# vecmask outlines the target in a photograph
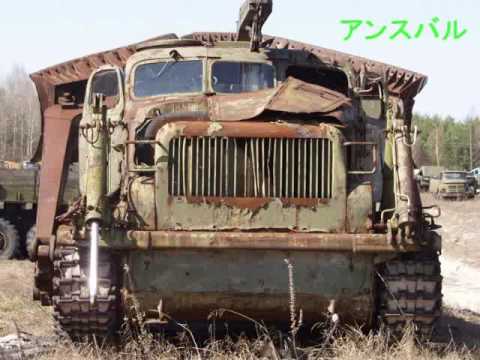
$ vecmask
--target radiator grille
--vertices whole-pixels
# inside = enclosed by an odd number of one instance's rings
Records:
[[[461,184],[449,184],[447,187],[447,192],[450,193],[461,193],[465,191],[465,186],[462,182]]]
[[[209,137],[178,137],[172,139],[169,148],[169,194],[173,196],[214,197],[255,197],[278,198],[332,198],[332,142],[328,139],[292,139],[270,138],[231,138]]]

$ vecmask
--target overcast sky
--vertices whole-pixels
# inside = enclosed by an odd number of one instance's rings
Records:
[[[390,63],[426,74],[430,78],[427,86],[417,98],[416,110],[425,113],[451,115],[461,119],[480,112],[480,77],[479,73],[480,55],[480,2],[475,0],[420,0],[387,1],[375,0],[274,0],[274,12],[265,27],[264,32],[343,51]],[[83,55],[132,43],[162,34],[174,32],[180,35],[196,31],[234,31],[241,0],[129,0],[92,0],[72,1],[48,0],[4,0],[0,13],[0,74],[4,74],[15,64],[21,64],[30,72]],[[467,28],[467,33],[458,40],[436,40],[428,25],[434,17],[440,18],[437,26],[442,37],[449,21],[457,20],[459,32]],[[424,24],[423,33],[416,40],[388,39],[396,27],[390,22],[401,19],[409,20],[409,32],[413,35],[420,24]],[[349,41],[344,41],[348,28],[339,21],[349,19],[357,19],[365,21]],[[389,25],[384,35],[375,40],[364,40],[365,36],[381,30],[383,25]],[[365,22],[370,20],[372,27]]]

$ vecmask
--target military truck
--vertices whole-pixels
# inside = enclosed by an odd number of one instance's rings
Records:
[[[475,193],[475,187],[471,183],[467,177],[468,173],[465,171],[443,171],[438,178],[432,178],[430,181],[430,191],[436,199],[453,199],[462,200],[474,197]]]
[[[473,198],[476,194],[478,189],[478,184],[477,179],[471,172],[467,172],[466,176],[467,188],[468,188],[467,193],[469,198]]]
[[[40,164],[31,162],[17,163],[11,162],[0,167],[0,259],[11,259],[15,257],[33,256],[33,245],[35,241],[36,228],[35,223],[36,218],[39,177]],[[79,196],[78,185],[78,165],[74,164],[69,168],[66,185],[66,188],[61,198],[61,208],[66,209],[71,201]]]
[[[480,168],[475,168],[469,171],[468,177],[471,178],[473,177],[475,186],[476,193],[478,189],[480,184]]]
[[[265,322],[290,320],[290,296],[294,291],[296,307],[303,309],[303,324],[320,321],[336,314],[342,322],[385,327],[399,334],[411,320],[419,332],[428,337],[441,313],[440,238],[435,232],[434,212],[423,208],[413,174],[411,123],[414,98],[426,83],[426,76],[382,63],[278,37],[262,35],[261,29],[272,9],[271,0],[248,0],[242,8],[237,33],[194,33],[181,37],[171,34],[133,45],[84,57],[31,74],[39,93],[43,114],[43,147],[37,222],[35,298],[53,309],[59,327],[74,339],[87,335],[107,336],[117,332],[123,315],[131,319],[139,313],[147,327],[166,326],[171,318],[180,321],[205,321],[216,309],[230,309]],[[67,164],[79,161],[80,198],[65,214],[57,208]],[[224,312],[225,320],[236,321],[235,315]]]
[[[432,178],[436,178],[440,177],[441,173],[446,170],[445,167],[441,166],[422,166],[419,170],[419,171],[417,175],[417,179],[419,186],[422,191],[429,191],[430,185],[430,181]]]
[[[15,167],[0,167],[0,259],[9,259],[26,252],[28,245],[33,243],[33,229],[35,221],[36,209],[36,200],[38,189],[38,169],[35,167],[26,168],[20,163]]]

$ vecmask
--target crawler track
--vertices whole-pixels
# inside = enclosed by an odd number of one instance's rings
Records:
[[[54,264],[53,295],[54,316],[57,323],[57,332],[62,335],[67,335],[74,340],[78,340],[87,336],[96,336],[103,339],[113,336],[117,329],[119,322],[117,277],[115,272],[114,259],[107,254],[101,253],[99,258],[98,281],[98,294],[95,304],[91,305],[89,300],[88,281],[88,267],[85,260],[88,256],[88,252],[81,251],[76,247],[60,249],[56,251],[56,258]]]
[[[441,292],[442,280],[440,273],[440,265],[437,254],[404,254],[399,258],[390,261],[380,267],[377,274],[378,282],[378,320],[380,325],[384,325],[394,336],[399,337],[403,334],[407,322],[413,322],[418,335],[425,339],[430,338],[441,313],[442,296]]]

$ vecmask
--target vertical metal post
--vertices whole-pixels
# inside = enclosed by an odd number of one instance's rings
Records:
[[[93,304],[97,295],[98,271],[98,245],[101,234],[101,225],[104,221],[105,213],[105,202],[107,171],[107,137],[108,131],[107,127],[106,108],[103,104],[103,95],[95,93],[92,121],[87,127],[85,133],[89,145],[88,150],[88,159],[86,204],[87,208],[86,223],[90,230],[90,236],[89,279],[88,278],[90,302]]]

